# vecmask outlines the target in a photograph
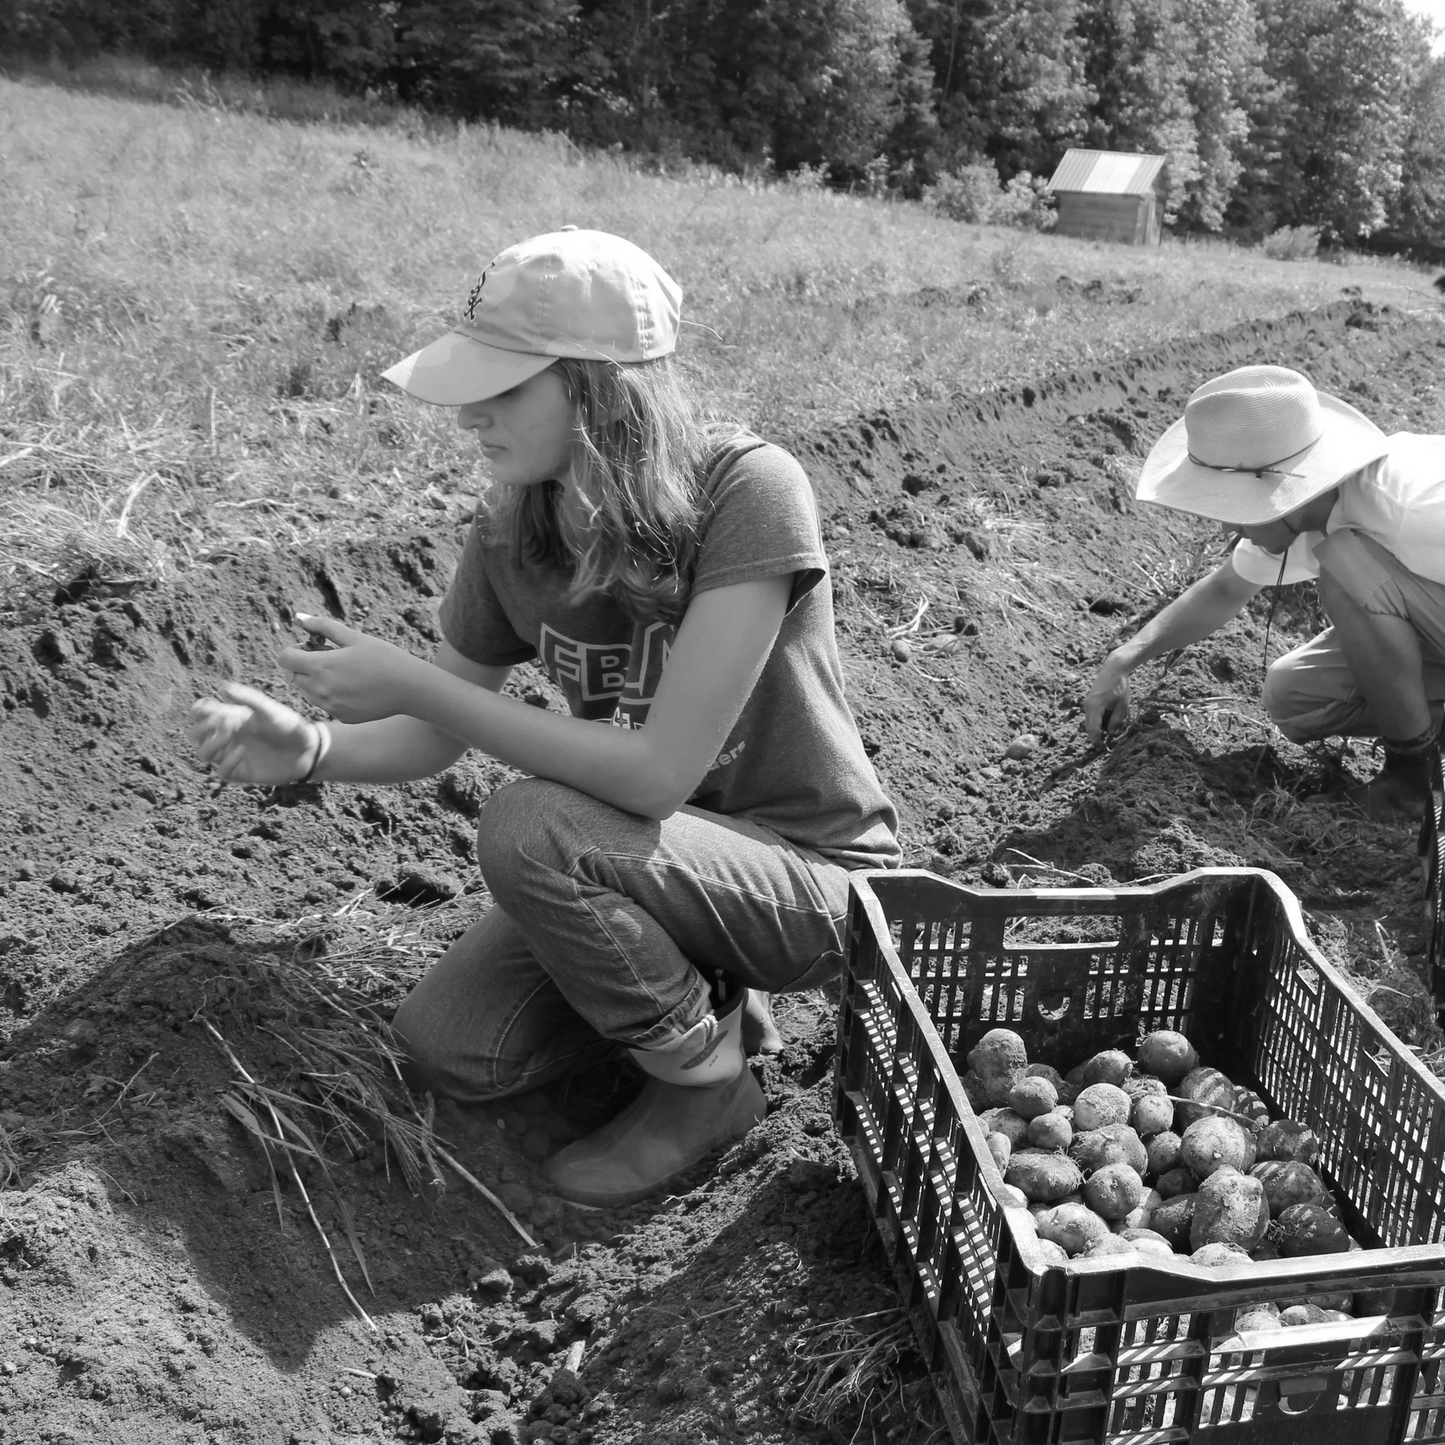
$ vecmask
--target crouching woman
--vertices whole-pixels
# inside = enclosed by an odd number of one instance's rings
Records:
[[[738,428],[704,422],[675,366],[681,292],[654,259],[617,236],[568,229],[506,249],[487,268],[454,329],[385,374],[418,400],[452,408],[480,445],[490,483],[439,616],[444,640],[430,662],[326,618],[304,620],[328,650],[287,649],[279,658],[301,695],[337,721],[317,724],[257,691],[233,684],[195,706],[193,739],[221,776],[240,782],[399,782],[440,772],[475,747],[529,775],[495,792],[481,811],[477,860],[494,901],[402,1003],[394,1025],[427,1088],[472,1103],[536,1088],[623,1045],[649,1077],[637,1100],[596,1134],[566,1147],[545,1166],[557,1192],[580,1203],[619,1204],[643,1197],[763,1116],[764,1098],[743,1057],[749,992],[807,989],[838,974],[850,868],[897,865],[896,815],[877,782],[845,700],[814,496],[796,460]],[[512,666],[536,659],[568,699],[570,717],[500,695]]]

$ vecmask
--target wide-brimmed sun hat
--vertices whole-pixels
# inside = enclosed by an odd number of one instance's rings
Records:
[[[1245,366],[1206,382],[1193,393],[1182,417],[1157,441],[1146,459],[1136,493],[1138,499],[1232,524],[1258,525],[1282,518],[1387,453],[1386,434],[1347,403],[1317,390],[1303,374],[1282,366]]]
[[[676,348],[682,295],[680,287],[654,259],[630,241],[604,232],[571,228],[527,239],[501,252],[488,265],[468,297],[462,315],[449,332],[381,374],[419,400],[451,407],[484,400],[511,389],[564,357],[634,363],[669,355]]]

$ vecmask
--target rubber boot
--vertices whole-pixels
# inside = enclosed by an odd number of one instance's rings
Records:
[[[1383,770],[1369,782],[1344,789],[1341,795],[1371,822],[1397,826],[1417,826],[1422,820],[1428,801],[1428,793],[1423,794],[1411,783]]]
[[[620,1207],[646,1197],[724,1143],[740,1136],[766,1115],[766,1104],[759,1084],[743,1063],[741,1032],[743,996],[739,995],[722,1019],[711,1016],[685,1036],[693,1051],[689,1052],[680,1041],[668,1050],[628,1050],[650,1077],[636,1101],[589,1137],[565,1147],[545,1164],[545,1172],[557,1194],[574,1202],[603,1207]]]

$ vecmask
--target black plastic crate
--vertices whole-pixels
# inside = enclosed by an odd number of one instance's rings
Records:
[[[1059,1442],[1363,1445],[1445,1441],[1445,1244],[1445,1090],[1308,942],[1297,902],[1275,875],[1255,869],[1202,869],[1154,887],[1034,891],[967,888],[919,871],[854,873],[848,967],[840,1016],[833,1110],[859,1167],[900,1291],[956,1441]],[[1002,1181],[955,1069],[983,1032],[1004,1025],[1020,1032],[1033,1060],[1068,1067],[1104,1047],[1132,1048],[1143,1033],[1165,1027],[1185,1032],[1208,1063],[1260,1092],[1273,1112],[1308,1123],[1322,1141],[1319,1167],[1363,1251],[1213,1270],[1157,1257],[1133,1266],[1112,1258],[1045,1264],[1026,1211],[1000,1206],[993,1191]],[[1250,1304],[1364,1290],[1388,1292],[1379,1313],[1340,1322],[1239,1335],[1234,1317]]]

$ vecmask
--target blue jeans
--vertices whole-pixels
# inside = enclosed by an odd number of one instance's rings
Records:
[[[474,1102],[528,1090],[596,1059],[614,1045],[664,1047],[709,1012],[709,976],[718,974],[775,993],[826,983],[840,973],[848,899],[848,870],[752,822],[686,807],[662,822],[631,815],[559,783],[530,778],[499,789],[484,806],[479,825],[477,859],[495,905],[455,943],[402,1003],[393,1023],[425,1086],[447,1097]]]
[[[1408,620],[1419,638],[1423,663],[1423,685],[1427,701],[1435,705],[1445,699],[1445,585],[1414,574],[1375,539],[1347,529],[1330,534],[1314,549],[1321,566],[1365,612]],[[1262,697],[1270,717],[1288,739],[1299,744],[1331,736],[1379,736],[1383,730],[1357,685],[1332,628],[1276,660],[1268,669]]]

